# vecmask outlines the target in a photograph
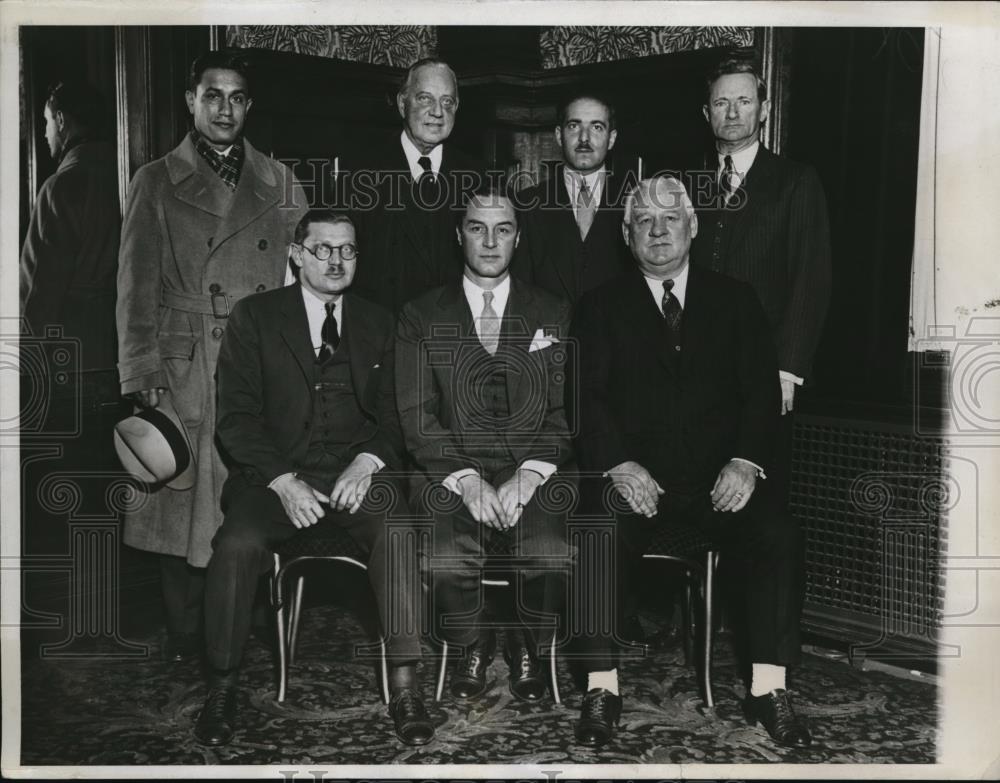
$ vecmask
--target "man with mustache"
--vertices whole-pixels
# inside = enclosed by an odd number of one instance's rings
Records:
[[[207,655],[210,671],[209,692],[195,728],[195,737],[209,745],[228,744],[236,728],[239,665],[250,628],[251,608],[258,577],[272,567],[274,548],[295,536],[309,536],[333,525],[343,530],[366,552],[369,579],[376,598],[389,661],[390,711],[399,740],[412,746],[428,743],[435,732],[417,691],[416,663],[420,657],[419,583],[415,553],[405,546],[409,535],[385,522],[389,516],[408,518],[405,490],[392,475],[401,465],[402,442],[393,392],[394,317],[387,311],[353,293],[355,270],[365,261],[356,244],[354,226],[345,214],[313,209],[298,223],[291,247],[291,258],[300,271],[299,284],[251,296],[235,309],[221,348],[218,367],[218,438],[236,465],[223,490],[224,523],[214,538],[206,585]],[[372,498],[390,498],[388,507]]]
[[[359,244],[365,248],[365,262],[360,269],[356,285],[358,292],[396,313],[407,301],[438,285],[454,282],[461,275],[462,261],[454,242],[455,216],[462,204],[461,194],[474,188],[481,178],[481,166],[449,142],[459,107],[458,79],[450,66],[442,60],[428,57],[413,64],[404,75],[395,102],[404,126],[400,135],[352,170],[345,172],[347,205],[358,227]]]
[[[218,500],[228,471],[215,444],[215,364],[232,305],[248,294],[281,286],[287,266],[288,241],[307,204],[305,195],[288,168],[258,151],[242,134],[252,102],[246,64],[238,54],[212,50],[192,62],[185,96],[194,126],[174,150],[138,170],[130,186],[124,214],[119,260],[117,315],[121,393],[143,407],[173,406],[188,431],[198,469],[194,488],[182,491],[159,485],[145,487],[146,499],[125,517],[124,543],[158,554],[168,633],[163,657],[176,662],[200,653],[204,569],[211,554],[211,540],[223,519]]]

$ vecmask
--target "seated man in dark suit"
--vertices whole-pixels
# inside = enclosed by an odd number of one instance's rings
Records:
[[[660,525],[696,525],[718,541],[730,563],[740,566],[752,681],[743,706],[749,719],[762,723],[777,743],[800,748],[812,742],[807,726],[794,712],[785,688],[785,667],[796,663],[800,654],[799,621],[802,599],[802,534],[765,477],[772,464],[780,396],[775,348],[764,311],[750,286],[689,263],[689,247],[699,225],[684,187],[672,178],[659,177],[642,181],[626,200],[623,231],[638,267],[580,300],[572,333],[580,342],[580,430],[577,445],[581,470],[603,472],[632,510],[616,517],[617,584],[626,577]],[[608,741],[621,710],[614,640],[595,636],[582,639],[590,675],[576,739],[584,744],[598,746]]]
[[[474,699],[486,691],[486,670],[494,655],[495,634],[478,634],[481,621],[480,582],[485,546],[498,531],[511,531],[515,556],[533,561],[519,573],[517,611],[527,638],[507,629],[505,655],[511,668],[511,690],[517,699],[536,701],[544,695],[537,650],[553,639],[554,626],[566,592],[565,563],[567,552],[565,517],[539,502],[540,488],[558,470],[565,470],[572,455],[563,404],[566,349],[558,344],[569,329],[569,304],[510,276],[508,269],[518,238],[517,218],[509,197],[486,189],[470,198],[457,234],[466,260],[462,279],[429,292],[404,306],[398,326],[397,396],[405,442],[417,468],[416,489],[423,507],[434,516],[433,551],[426,566],[443,638],[466,649],[450,687],[453,697],[462,700]]]
[[[415,665],[420,656],[419,580],[415,555],[390,558],[386,518],[390,513],[406,515],[405,487],[379,475],[383,469],[399,469],[402,442],[393,394],[394,321],[390,313],[349,291],[359,257],[353,225],[347,216],[318,209],[305,214],[296,228],[290,255],[300,271],[300,284],[252,295],[232,309],[218,364],[218,439],[235,466],[221,493],[225,521],[215,536],[206,579],[206,649],[211,671],[210,690],[195,729],[196,738],[210,745],[227,744],[235,729],[238,667],[249,632],[253,599],[259,576],[271,568],[273,549],[302,530],[318,524],[340,526],[368,553],[368,573],[379,609],[389,662],[390,711],[400,741],[421,746],[435,733],[417,692]],[[376,512],[370,502],[380,481],[379,494],[394,498],[391,509]]]

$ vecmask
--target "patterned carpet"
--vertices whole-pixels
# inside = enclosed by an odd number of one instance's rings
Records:
[[[615,742],[598,752],[571,745],[571,723],[577,716],[581,697],[564,665],[559,675],[564,704],[525,705],[513,700],[508,691],[506,668],[499,653],[490,673],[496,684],[481,704],[471,709],[446,702],[430,707],[439,725],[435,742],[418,749],[398,744],[374,683],[373,665],[353,659],[353,648],[367,637],[356,615],[344,607],[318,606],[304,610],[298,660],[293,668],[287,701],[276,702],[275,668],[269,648],[251,639],[244,666],[240,729],[231,746],[215,749],[200,746],[191,735],[204,693],[199,664],[166,664],[156,658],[161,639],[156,633],[137,640],[150,645],[150,658],[138,661],[25,661],[23,667],[22,765],[196,764],[537,763],[933,763],[936,754],[936,688],[881,673],[858,671],[842,662],[806,655],[791,684],[801,712],[810,717],[815,743],[806,751],[785,750],[774,745],[760,727],[749,728],[740,716],[739,701],[743,691],[726,638],[719,641],[714,669],[715,711],[703,707],[692,668],[684,666],[679,648],[627,664],[623,673],[624,711]],[[422,667],[423,689],[429,704],[433,696],[434,666],[429,659]]]

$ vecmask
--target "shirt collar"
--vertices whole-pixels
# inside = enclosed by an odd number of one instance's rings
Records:
[[[463,274],[462,280],[463,290],[473,316],[477,317],[481,314],[484,304],[483,294],[485,290],[479,286]],[[505,311],[511,288],[511,279],[509,274],[499,285],[492,289],[493,297],[492,306],[498,315],[502,315]]]
[[[589,174],[583,175],[567,166],[563,170],[564,182],[571,197],[571,200],[575,201],[575,196],[578,190],[580,178],[585,181],[592,194],[599,195],[606,175],[606,170],[603,166],[599,169]]]
[[[734,169],[742,175],[745,176],[753,164],[760,146],[760,141],[755,141],[753,144],[735,153],[731,154]],[[721,171],[724,166],[725,153],[718,153],[719,170]]]
[[[686,289],[688,280],[690,265],[690,260],[679,273],[673,278],[674,282],[672,292],[679,302],[682,308],[685,306],[686,294]],[[644,275],[644,277],[656,304],[658,309],[661,307],[664,288],[664,281],[656,278],[649,277]]]
[[[411,174],[414,180],[419,179],[423,172],[423,168],[419,164],[419,158],[425,156],[416,147],[403,129],[400,137],[402,147],[410,169]],[[431,169],[436,176],[440,172],[443,155],[443,144],[437,144],[426,156],[430,158],[431,164]]]

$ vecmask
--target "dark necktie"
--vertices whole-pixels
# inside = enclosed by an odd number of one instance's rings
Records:
[[[680,328],[682,316],[682,308],[679,301],[672,291],[675,281],[672,279],[663,280],[664,293],[661,303],[661,307],[665,320],[676,338],[679,338]]]
[[[726,205],[737,188],[736,175],[731,155],[726,155],[724,159],[724,167],[720,177],[719,186],[723,201],[723,206]]]
[[[439,196],[439,189],[437,179],[432,169],[430,157],[426,156],[422,156],[417,160],[423,171],[418,181],[418,183],[421,205],[427,207],[432,208],[436,206]]]
[[[579,179],[579,186],[577,195],[576,218],[581,239],[585,241],[595,216],[596,205],[592,196],[592,193],[585,180],[582,176]]]
[[[336,307],[336,302],[327,302],[325,305],[327,315],[322,325],[321,330],[322,345],[316,360],[317,364],[324,364],[330,360],[338,348],[340,341],[340,337],[336,320],[334,316],[334,311]]]

